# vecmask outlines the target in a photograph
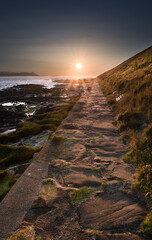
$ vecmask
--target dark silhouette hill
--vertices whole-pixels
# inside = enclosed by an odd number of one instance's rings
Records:
[[[32,72],[2,72],[4,71],[0,72],[0,76],[38,76],[36,73]]]

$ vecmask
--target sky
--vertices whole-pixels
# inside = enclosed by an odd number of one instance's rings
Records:
[[[110,69],[137,53],[147,48],[152,45],[152,0],[129,0],[125,1],[119,0],[0,0],[0,71],[20,72],[23,71],[29,72],[33,71],[40,75],[63,76],[85,75],[96,76]],[[82,69],[77,69],[74,65],[79,62],[82,63]]]

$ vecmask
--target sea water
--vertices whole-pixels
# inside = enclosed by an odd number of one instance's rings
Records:
[[[38,84],[43,85],[47,88],[53,88],[55,85],[60,84],[59,80],[64,80],[69,79],[67,80],[74,79],[81,79],[88,78],[88,76],[82,77],[59,76],[52,76],[54,77],[47,76],[41,77],[43,76],[38,76],[34,77],[32,76],[30,77],[0,77],[0,90],[8,88],[15,86],[27,84]]]

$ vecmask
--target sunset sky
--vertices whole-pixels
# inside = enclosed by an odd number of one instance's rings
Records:
[[[152,0],[129,0],[125,1],[119,0],[2,0],[0,2],[0,71],[33,71],[41,75],[90,75],[95,76],[115,66],[138,52],[152,45]],[[82,63],[82,68],[76,68],[76,63]]]

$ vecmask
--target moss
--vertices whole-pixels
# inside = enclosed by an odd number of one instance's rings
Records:
[[[22,138],[24,138],[28,136],[31,136],[39,134],[43,129],[42,130],[41,126],[35,123],[29,122],[22,122],[18,124],[18,127],[16,131],[11,133],[0,135],[0,143],[4,144],[5,143],[12,142],[16,142],[20,140]]]
[[[0,170],[0,181],[2,179],[7,175],[5,171],[4,170]]]
[[[10,189],[11,188],[9,184],[9,178],[10,177],[6,176],[4,178],[0,180],[0,200],[2,200],[8,192]]]
[[[81,188],[70,193],[70,196],[73,204],[78,204],[84,199],[90,197],[91,193],[95,190],[93,189],[89,189],[85,187],[84,187],[82,188]]]
[[[9,179],[9,183],[10,187],[14,185],[19,178],[20,177],[13,176],[15,177],[13,177]]]
[[[41,148],[36,148],[36,149],[28,147],[22,146],[17,147],[5,145],[0,144],[0,166],[4,168],[4,167],[13,165],[14,164],[20,163],[24,163],[28,161],[33,157],[34,153],[39,151],[40,149]]]

